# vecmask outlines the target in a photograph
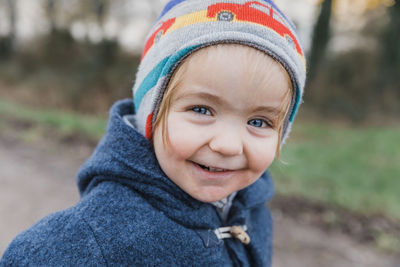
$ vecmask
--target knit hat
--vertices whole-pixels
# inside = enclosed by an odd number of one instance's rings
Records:
[[[306,71],[304,55],[295,31],[295,27],[277,7],[273,1],[269,0],[248,1],[244,0],[171,0],[167,4],[151,30],[146,42],[133,89],[137,129],[145,136],[150,139],[152,134],[154,122],[165,90],[175,69],[187,56],[204,47],[217,44],[228,43],[246,45],[261,50],[281,63],[288,72],[293,85],[294,91],[289,112],[285,121],[282,136],[282,144],[287,137],[299,105],[301,104],[305,81]]]

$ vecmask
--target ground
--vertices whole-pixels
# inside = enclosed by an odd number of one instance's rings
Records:
[[[0,219],[0,256],[4,251],[7,245],[17,233],[25,229],[50,212],[66,208],[78,201],[79,197],[75,182],[75,178],[78,168],[91,152],[93,148],[93,143],[66,139],[61,141],[50,133],[46,133],[44,138],[25,138],[26,140],[16,137],[17,133],[3,131],[0,135]],[[379,251],[370,244],[366,245],[339,232],[332,231],[310,224],[305,220],[300,220],[298,216],[293,216],[277,205],[271,205],[275,224],[274,262],[273,267],[318,267],[322,266],[339,267],[400,267],[400,255],[395,255]]]

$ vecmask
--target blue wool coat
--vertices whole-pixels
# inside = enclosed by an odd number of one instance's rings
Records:
[[[111,110],[107,133],[98,145],[93,154],[81,168],[78,175],[78,185],[82,198],[76,205],[66,210],[49,215],[16,237],[9,246],[1,259],[0,266],[270,266],[272,247],[272,223],[270,214],[264,204],[272,195],[273,185],[267,172],[252,185],[238,192],[231,207],[227,221],[222,221],[215,207],[211,204],[199,202],[180,189],[163,173],[158,164],[151,143],[122,120],[124,115],[133,113],[133,104],[131,100],[124,100],[116,103]],[[246,225],[251,241],[247,246],[233,238],[219,240],[213,231],[221,226]]]

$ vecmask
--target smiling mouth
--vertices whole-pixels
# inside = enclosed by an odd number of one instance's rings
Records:
[[[201,167],[201,168],[210,172],[225,172],[230,171],[230,170],[218,168],[212,167],[207,166],[196,163],[194,164],[196,164]]]

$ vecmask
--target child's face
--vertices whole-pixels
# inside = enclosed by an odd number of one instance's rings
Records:
[[[167,130],[169,143],[164,143],[161,126],[155,128],[153,141],[156,155],[161,167],[168,177],[183,190],[196,199],[205,202],[211,202],[220,200],[234,192],[244,188],[255,182],[270,165],[274,159],[278,142],[278,121],[277,116],[282,106],[282,102],[288,89],[287,75],[282,67],[276,68],[270,75],[271,79],[260,88],[259,83],[255,82],[258,73],[252,73],[250,79],[248,73],[248,65],[243,62],[243,57],[237,57],[228,52],[215,58],[211,55],[205,60],[201,60],[199,52],[192,55],[185,73],[172,97],[171,105],[167,118],[168,126]],[[202,64],[195,64],[200,59]]]

